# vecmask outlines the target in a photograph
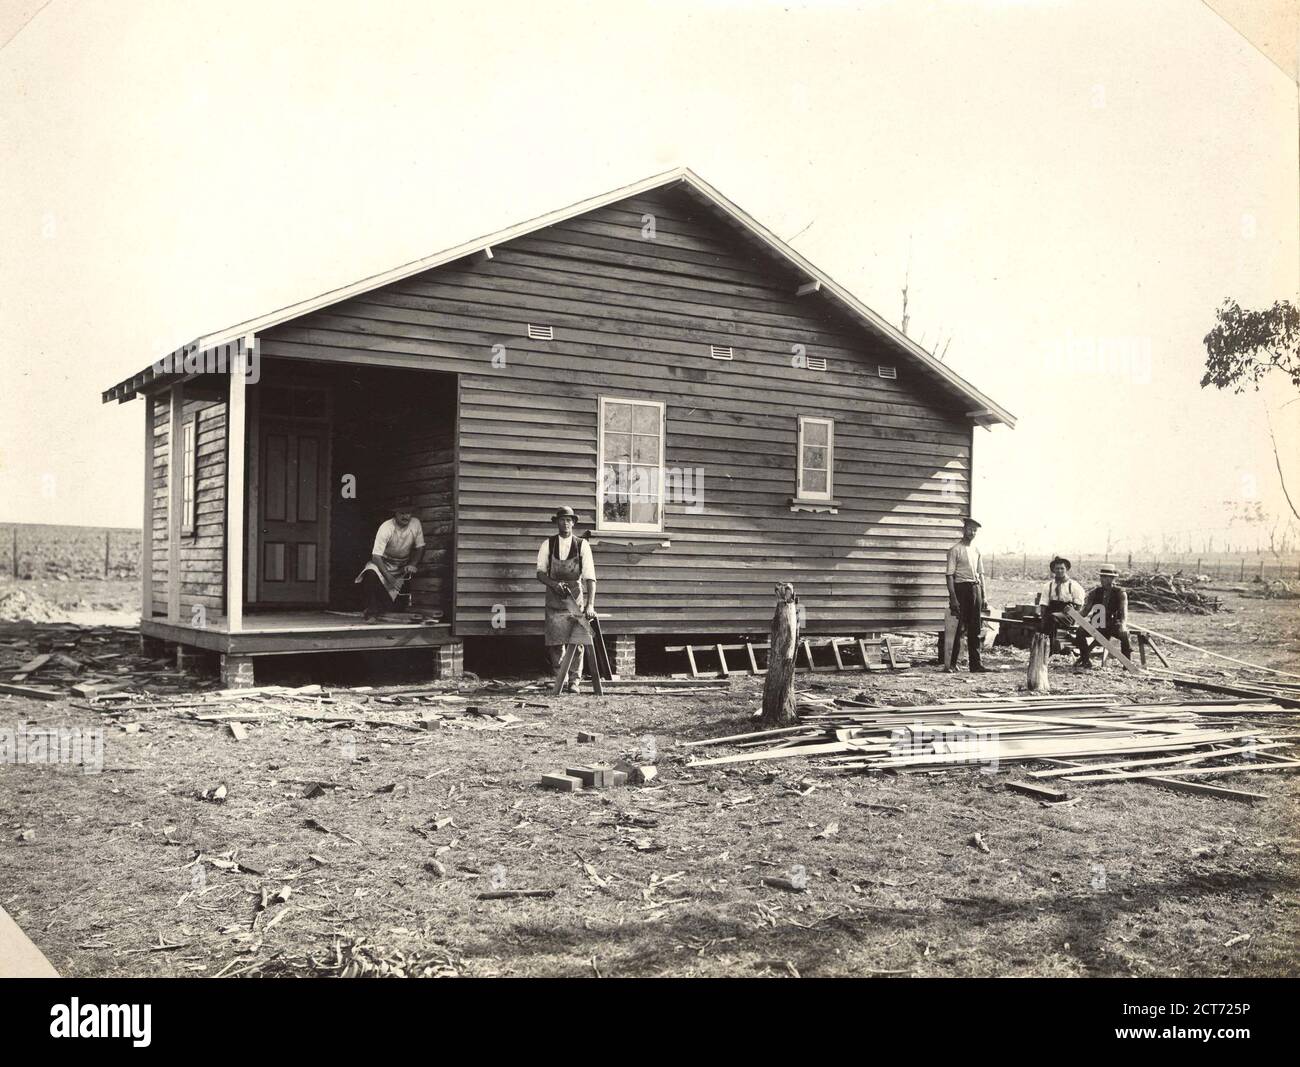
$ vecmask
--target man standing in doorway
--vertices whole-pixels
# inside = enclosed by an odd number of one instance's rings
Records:
[[[566,644],[578,645],[567,676],[567,689],[572,692],[579,692],[584,657],[583,648],[588,640],[589,625],[586,621],[595,615],[595,591],[596,577],[591,548],[586,540],[573,534],[577,516],[571,507],[563,506],[552,517],[558,532],[542,543],[538,551],[536,571],[537,578],[546,588],[544,633],[545,642],[553,673],[559,669]]]
[[[981,614],[986,601],[981,553],[972,543],[981,525],[969,517],[964,520],[962,539],[950,548],[947,556],[946,575],[951,611],[958,619],[958,628],[948,655],[947,673],[956,672],[962,633],[966,635],[970,672],[975,673],[988,671],[981,663],[980,652]]]

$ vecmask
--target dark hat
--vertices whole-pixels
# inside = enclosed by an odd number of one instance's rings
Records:
[[[1065,568],[1069,570],[1073,567],[1070,560],[1061,556],[1055,556],[1049,564],[1049,570],[1053,570],[1058,563],[1064,564]]]
[[[551,517],[553,522],[563,517],[573,518],[577,522],[577,515],[571,507],[567,506],[561,506],[556,510],[555,514]]]
[[[410,496],[399,496],[392,499],[391,511],[404,511],[409,512],[413,510],[413,504]]]
[[[1107,564],[1103,564],[1098,571],[1100,575],[1118,576],[1118,568],[1113,565]]]
[[[963,519],[964,525],[974,526],[977,530],[983,525],[969,516]]]

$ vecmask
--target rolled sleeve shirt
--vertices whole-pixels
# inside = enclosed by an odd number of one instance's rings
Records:
[[[372,554],[395,560],[407,560],[413,549],[425,548],[425,543],[421,523],[413,516],[404,527],[399,527],[394,519],[388,519],[378,527],[372,549]]]

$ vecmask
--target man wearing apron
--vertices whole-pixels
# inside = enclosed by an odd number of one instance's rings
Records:
[[[372,548],[372,557],[354,581],[362,586],[364,619],[369,623],[379,622],[379,617],[392,609],[400,590],[402,582],[414,576],[425,549],[422,525],[413,515],[411,501],[403,499],[394,502],[394,515],[379,526]]]
[[[1061,626],[1071,630],[1075,625],[1067,612],[1067,607],[1071,606],[1078,610],[1083,609],[1086,593],[1080,584],[1067,576],[1072,561],[1058,556],[1051,561],[1052,580],[1046,583],[1036,599],[1040,610],[1040,632],[1048,634],[1051,639],[1051,654],[1059,654],[1060,648],[1057,632]]]
[[[566,644],[577,644],[578,648],[571,662],[567,680],[569,692],[580,692],[580,681],[584,658],[583,648],[588,638],[588,630],[582,620],[595,614],[595,570],[591,550],[586,540],[573,534],[576,516],[572,508],[565,506],[558,509],[553,517],[558,533],[542,543],[538,551],[536,572],[538,580],[546,586],[544,635],[546,648],[553,672],[558,671]]]

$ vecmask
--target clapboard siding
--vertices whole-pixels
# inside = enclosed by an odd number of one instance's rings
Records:
[[[181,585],[181,617],[186,623],[194,619],[197,605],[210,614],[221,614],[224,609],[225,543],[226,413],[224,402],[207,400],[187,400],[184,406],[185,418],[197,418],[196,477],[196,520],[193,534],[182,536],[180,543]]]
[[[800,593],[811,633],[936,625],[946,602],[942,560],[969,508],[971,425],[958,404],[920,386],[904,358],[819,298],[794,295],[802,279],[767,258],[680,193],[661,189],[494,247],[494,258],[470,257],[273,327],[261,337],[264,356],[435,370],[460,375],[456,470],[454,623],[457,634],[537,632],[541,623],[541,589],[534,577],[534,557],[555,505],[570,504],[590,522],[595,510],[598,397],[658,400],[666,406],[666,467],[703,473],[699,503],[668,503],[663,541],[595,532],[600,602],[611,633],[759,631],[771,620],[773,582],[792,581]],[[798,415],[834,418],[836,514],[794,512]],[[528,323],[552,326],[553,341],[529,340]],[[435,496],[447,482],[439,470],[419,474]],[[798,356],[827,359],[825,372],[795,366]],[[710,359],[709,345],[732,346],[732,362]],[[643,215],[654,215],[655,240],[642,238]],[[897,380],[879,378],[877,365],[898,366]],[[493,612],[504,605],[505,630],[493,628]]]
[[[197,419],[195,528],[192,534],[183,534],[178,542],[182,621],[191,621],[196,604],[211,613],[221,613],[224,603],[225,501],[225,461],[226,427],[224,402],[190,398],[183,403],[183,420]],[[168,610],[170,527],[169,523],[171,438],[170,411],[166,393],[160,393],[153,409],[153,485],[150,564],[152,568],[151,601],[147,612],[155,617],[166,617]]]

